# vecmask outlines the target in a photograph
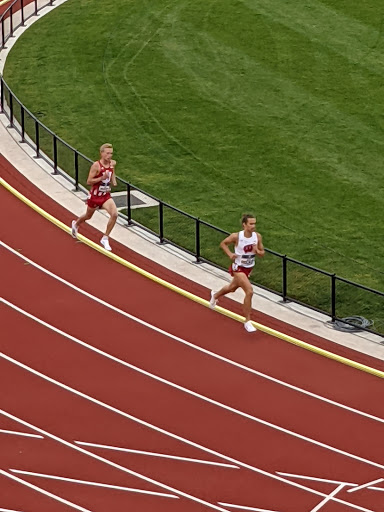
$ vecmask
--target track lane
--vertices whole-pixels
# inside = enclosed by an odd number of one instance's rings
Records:
[[[305,474],[317,472],[329,478],[343,478],[347,475],[352,478],[365,480],[377,478],[378,472],[375,470],[368,474],[365,467],[361,473],[358,466],[351,465],[342,460],[338,460],[326,454],[323,463],[319,454],[311,450],[311,448],[306,448],[304,458],[299,455],[303,450],[294,446],[287,450],[288,439],[282,440],[283,444],[279,448],[279,443],[276,437],[270,438],[266,432],[257,430],[250,431],[247,435],[248,429],[243,425],[236,423],[233,429],[228,433],[228,423],[232,422],[227,418],[222,419],[220,414],[219,423],[215,423],[212,429],[208,424],[212,420],[210,412],[206,409],[195,411],[189,407],[192,414],[188,421],[193,425],[192,431],[192,435],[196,435],[196,425],[199,433],[201,430],[195,421],[193,424],[193,415],[204,418],[204,422],[201,426],[204,432],[211,432],[211,436],[216,437],[217,430],[221,430],[221,445],[219,448],[223,453],[228,453],[228,446],[230,443],[232,449],[237,446],[237,457],[239,453],[239,440],[234,438],[239,430],[241,431],[245,439],[260,439],[269,447],[273,446],[275,451],[279,454],[279,461],[283,466],[289,464],[290,466],[290,471]],[[276,470],[282,470],[281,466],[275,467],[276,459],[267,449],[264,455],[260,444],[257,443],[252,449],[254,457],[253,461],[248,458],[247,463],[252,463],[260,466],[260,463],[264,464],[263,468],[272,472]],[[49,340],[48,351],[50,346],[53,354],[57,355],[58,361],[50,360],[50,366],[57,368],[61,360],[65,368],[71,367],[65,362],[67,356],[70,361],[79,360],[79,355],[71,354],[71,350],[66,356],[59,350],[57,344],[51,336]],[[97,381],[97,376],[101,373],[104,375],[116,375],[116,368],[111,374],[103,365],[103,369],[99,370],[97,364],[94,359],[87,357],[86,362],[80,366],[82,370],[85,364],[89,364],[95,371],[94,377],[90,374],[86,380]],[[147,405],[151,403],[151,398],[158,390],[151,391],[145,401],[142,394],[143,384],[132,385],[126,374],[123,375],[129,389],[140,388],[140,396]],[[119,391],[119,385],[120,379],[117,379],[117,387],[113,387],[113,382],[109,382],[106,391],[106,398],[115,396]],[[190,405],[183,400],[181,405],[172,407],[166,411],[162,410],[160,416],[167,416],[171,422],[173,412],[175,408],[179,410],[185,405]],[[136,399],[128,406],[125,400],[120,402],[120,409],[124,410],[125,407],[132,412],[132,408],[135,407]],[[173,428],[175,429],[174,424],[177,423],[176,431],[179,432],[183,430],[183,417],[180,422],[172,421]],[[161,403],[162,404],[168,403],[170,399],[162,400],[156,397],[153,397],[155,404]],[[121,445],[121,436],[117,441],[109,439],[108,443],[118,446]],[[214,441],[205,440],[209,447],[218,449],[214,445]],[[37,360],[45,350],[38,348],[37,353]],[[246,445],[243,448],[243,452],[250,452],[250,447]],[[17,403],[23,398],[21,397],[14,397],[13,401]],[[59,407],[63,404],[63,399],[57,400]],[[54,418],[57,420],[59,412],[55,410]],[[24,354],[26,347],[20,346],[21,352]],[[44,336],[40,332],[39,336],[33,336],[39,339]],[[152,471],[157,466],[152,463],[151,467]],[[332,473],[329,473],[329,465],[333,468]],[[224,487],[230,489],[230,483]],[[85,377],[80,372],[80,379]],[[73,382],[73,374],[71,373],[71,382]],[[160,474],[163,470],[161,464],[160,466]],[[115,399],[113,405],[118,406]],[[100,393],[99,388],[97,387],[98,396]],[[189,437],[196,442],[196,438]],[[73,363],[70,371],[73,372]],[[27,330],[31,332],[30,325]],[[172,400],[170,405],[175,405]],[[117,454],[118,458],[123,455]],[[78,424],[76,421],[70,423]],[[103,437],[102,442],[106,442]],[[116,458],[116,453],[112,455]],[[97,423],[96,418],[93,422]],[[225,428],[221,425],[226,424]],[[289,453],[292,448],[293,452]],[[180,453],[185,456],[184,452]],[[290,462],[295,459],[294,463]],[[96,442],[100,442],[99,438]]]
[[[233,343],[233,342],[235,338],[237,343],[237,339],[234,335],[231,340],[225,339],[223,345],[225,346],[225,350],[231,351],[232,345],[229,344],[229,341]],[[204,339],[203,340],[202,344],[205,346],[209,346],[210,341],[211,341],[208,337],[204,336],[205,333],[204,332],[202,338]],[[263,358],[265,356],[264,355],[261,350],[260,353],[255,352],[255,354],[259,355],[260,356],[259,360]],[[239,347],[237,345],[236,349],[238,350],[233,350],[233,352],[235,355],[235,357],[238,357],[238,354],[235,352],[238,352]],[[231,321],[228,322],[232,325],[230,326],[236,325],[237,329],[239,327],[238,324],[237,324],[231,320]],[[134,308],[135,303],[134,301],[131,303],[129,303],[129,307],[132,308],[130,307]],[[273,371],[278,371],[284,369],[279,367],[278,368],[277,370],[274,366]],[[211,315],[211,317],[209,318],[210,317],[205,317],[210,319],[212,318],[212,312],[208,311],[205,312]],[[58,259],[60,255],[60,250],[59,252],[54,254],[55,257],[56,255]],[[201,310],[205,311],[204,308],[200,308],[202,307],[194,304],[194,306],[196,306]],[[135,291],[137,290],[136,286],[132,286]],[[363,400],[364,392],[360,398],[362,400]],[[76,244],[75,242],[75,246],[79,246],[82,244]],[[246,354],[247,356],[249,355],[249,351],[248,350]],[[210,322],[207,321],[207,325],[209,325]],[[310,370],[308,370],[308,375],[310,374]],[[24,252],[25,248],[23,245],[23,250]],[[50,254],[52,257],[52,253],[50,250]],[[191,320],[190,324],[192,325],[193,323]],[[221,316],[220,320],[223,320],[223,319]],[[287,344],[282,343],[282,345],[286,345]],[[33,243],[31,246],[32,249],[33,245]],[[289,347],[292,348],[297,348],[295,347]],[[160,320],[162,320],[163,321],[164,320],[160,318]],[[226,331],[226,329],[222,329],[225,331]],[[271,354],[268,354],[268,358],[269,356]],[[146,301],[141,301],[144,302],[148,302]],[[228,320],[229,319],[224,319],[224,320]],[[299,363],[302,364],[302,361]],[[36,242],[36,238],[34,241]],[[79,272],[80,274],[80,270],[79,268]],[[83,268],[83,272],[84,274],[84,270]],[[213,316],[217,316],[219,315],[215,315]],[[168,319],[166,321],[170,319],[168,317]],[[244,332],[245,336],[247,336]],[[302,352],[300,348],[299,351],[301,351]],[[84,249],[84,248],[85,247],[81,248]],[[195,334],[192,335],[195,336]],[[263,347],[264,349],[266,348],[264,347]],[[312,354],[311,354],[312,356],[314,355]],[[55,246],[56,248],[56,243]],[[29,247],[28,250],[30,249]],[[341,365],[336,365],[339,366]]]
[[[215,321],[211,311],[209,316],[205,316],[200,305],[193,303],[162,287],[118,265],[80,243],[65,235],[48,221],[36,213],[2,187],[0,187],[0,199],[12,218],[12,223],[5,223],[1,227],[0,236],[5,242],[10,241],[10,245],[20,249],[25,254],[55,272],[59,267],[61,276],[69,280],[73,278],[80,287],[95,293],[100,292],[110,303],[120,307],[129,305],[131,312],[149,316],[154,323],[158,321],[166,328],[173,328],[175,334],[182,336],[185,332],[198,333],[196,343],[217,345],[217,340],[223,341],[226,350],[230,350],[234,357],[237,352],[234,347],[239,335],[248,335],[239,328],[239,324],[220,315]],[[270,326],[311,343],[360,362],[384,370],[384,362],[328,341],[257,312],[256,318]],[[198,295],[209,297],[208,290],[135,253],[115,241],[116,253],[122,257],[161,277]],[[50,199],[15,171],[12,173],[3,163],[0,155],[0,173],[28,194],[35,201],[69,225],[72,214]],[[196,308],[201,314],[199,331],[189,317],[183,314],[185,303],[189,304],[189,308]],[[241,314],[241,306],[228,298],[224,298],[222,304]],[[85,225],[84,234],[97,241],[100,235],[92,226]],[[98,279],[93,273],[100,263],[104,267],[108,280]],[[274,356],[286,347],[288,352],[293,347],[283,341],[276,349]],[[174,322],[177,317],[183,318],[183,322]],[[93,253],[91,267],[88,256]],[[154,307],[147,301],[155,299]],[[209,328],[213,320],[215,324],[215,329]],[[277,366],[280,371],[285,372],[285,367]],[[272,366],[273,362],[272,356],[267,362]],[[66,254],[66,263],[63,264],[63,254]],[[159,292],[163,298],[157,300]],[[225,335],[223,340],[219,337],[222,333]],[[218,334],[211,336],[214,329]],[[165,304],[172,305],[166,309]],[[263,333],[258,333],[259,338]],[[231,343],[225,343],[230,339]]]
[[[103,410],[59,388],[41,382],[39,378],[26,373],[12,365],[2,361],[2,374],[6,374],[9,379],[16,379],[19,384],[17,390],[12,390],[9,406],[14,414],[19,407],[27,411],[28,421],[32,422],[33,417],[41,423],[52,422],[52,428],[56,429],[55,436],[58,428],[66,429],[68,424],[79,425],[75,418],[79,410],[85,414],[91,429],[92,424],[102,422],[105,427],[111,423],[105,421]],[[233,502],[241,500],[246,500],[251,503],[269,503],[269,509],[272,504],[290,512],[296,511],[318,502],[319,494],[309,493],[280,482],[272,478],[253,471],[249,481],[250,472],[246,469],[241,468],[246,474],[242,474],[238,486],[232,487],[236,481],[236,470],[231,470],[228,486],[224,472],[228,473],[228,469],[214,469],[213,475],[220,471],[220,479],[216,480],[225,491],[225,496],[232,498]],[[176,477],[178,484],[183,479],[184,469],[181,473],[179,464],[173,464],[173,472],[168,464],[160,463],[150,460],[150,464],[141,457],[117,453],[108,451],[108,459],[124,465],[128,462],[131,470],[146,469],[146,475],[152,477],[156,474],[160,474],[162,482],[166,481],[172,487]],[[191,471],[191,479],[185,482],[184,492],[200,491],[200,495],[213,501],[212,494],[217,487],[204,479],[200,480],[199,476],[208,473],[207,468],[196,473],[196,469]],[[39,394],[39,402],[35,404],[34,410],[28,410],[25,403],[30,403],[35,392]],[[365,501],[362,506],[367,510],[375,510],[374,506],[369,508],[370,503],[376,504],[372,496],[369,501]],[[349,502],[358,504],[362,496],[357,494]],[[56,421],[48,418],[46,412],[50,410],[55,415]],[[61,466],[61,458],[54,457],[54,461]],[[65,422],[59,421],[65,413]],[[35,466],[36,457],[32,457],[32,461]],[[288,509],[286,503],[292,504]],[[235,496],[232,491],[237,493],[237,500]],[[62,436],[68,440],[69,436]],[[251,485],[245,487],[246,482]],[[80,424],[84,427],[84,421]],[[201,489],[200,485],[206,486]]]
[[[60,502],[50,497],[19,483],[11,478],[0,473],[0,487],[1,491],[0,504],[1,509],[13,511],[24,512],[76,512],[78,509]],[[5,471],[5,470],[0,467],[0,471]],[[7,470],[6,474],[10,474]]]
[[[357,415],[301,394],[212,358],[184,346],[180,347],[171,341],[171,346],[161,335],[118,315],[114,316],[112,335],[107,340],[97,324],[92,326],[94,316],[103,317],[103,307],[67,288],[60,292],[62,285],[48,279],[49,285],[55,285],[46,295],[59,297],[67,307],[72,306],[72,310],[67,309],[66,314],[75,325],[87,326],[86,332],[69,332],[91,345],[167,380],[246,413],[284,427],[297,433],[364,457],[382,460],[384,454],[375,442],[383,428],[383,424]],[[14,329],[14,337],[20,340],[20,349],[12,342],[11,352],[22,360],[28,352],[28,346],[24,348],[23,333],[33,328],[42,334],[35,335],[36,345],[28,360],[43,372],[55,370],[60,379],[60,363],[66,359],[66,352],[84,351],[83,347],[67,346],[71,341],[57,338],[63,349],[53,351],[54,364],[49,357],[45,366],[41,367],[39,353],[49,353],[50,342],[44,343],[49,335],[42,326],[35,326],[32,321],[16,311],[7,311],[7,326]],[[381,386],[366,388],[365,391],[371,400],[376,398],[379,412]],[[26,272],[29,283],[34,284],[31,274],[33,268],[16,265],[19,279]],[[46,277],[37,274],[36,286],[44,287]],[[130,331],[130,340],[120,340],[118,332]],[[58,313],[59,321],[63,312],[56,308],[47,315],[52,318]],[[8,271],[12,272],[12,256],[6,259]],[[90,370],[84,370],[83,380],[87,381]],[[357,381],[350,390],[352,396],[357,388]],[[380,383],[379,379],[369,376],[374,384]],[[351,435],[345,437],[346,424]],[[44,310],[40,309],[36,314],[42,314]],[[196,380],[196,368],[200,374]],[[69,361],[77,359],[74,354]],[[88,351],[84,357],[91,357]],[[81,313],[76,317],[76,310]]]

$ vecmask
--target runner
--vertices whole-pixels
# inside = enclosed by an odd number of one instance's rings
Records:
[[[109,236],[116,222],[118,214],[116,205],[110,194],[110,184],[117,186],[115,171],[116,161],[112,160],[113,148],[111,144],[105,143],[100,148],[100,160],[93,163],[90,169],[87,181],[87,185],[91,185],[91,189],[87,201],[87,208],[86,213],[79,217],[76,221],[72,221],[72,236],[77,239],[78,229],[82,223],[92,218],[94,212],[98,209],[104,209],[108,212],[110,216],[105,233],[100,241],[101,245],[108,251],[112,251],[109,241]]]
[[[256,219],[252,214],[244,214],[241,219],[243,230],[237,233],[233,233],[221,242],[220,246],[232,261],[229,271],[232,277],[232,281],[217,292],[211,291],[210,307],[215,308],[219,298],[238,289],[239,287],[243,289],[245,293],[243,308],[245,319],[244,328],[249,332],[257,331],[250,319],[251,315],[253,290],[249,277],[255,264],[255,255],[263,257],[265,253],[261,235],[255,231]],[[234,245],[234,253],[229,249],[229,245]]]

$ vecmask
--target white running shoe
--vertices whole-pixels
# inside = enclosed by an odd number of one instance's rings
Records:
[[[100,242],[104,249],[108,251],[112,251],[112,249],[109,243],[109,241],[108,237],[104,235],[101,239]]]
[[[248,321],[244,323],[244,328],[245,328],[247,332],[254,332],[258,330],[253,326],[253,325],[251,321]]]
[[[73,220],[71,226],[71,233],[73,238],[77,238],[78,230],[78,226],[77,228],[76,222],[77,221]]]
[[[215,292],[212,289],[211,293],[210,306],[211,309],[214,309],[217,303],[217,300],[214,299]]]

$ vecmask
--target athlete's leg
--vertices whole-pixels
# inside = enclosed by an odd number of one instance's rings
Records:
[[[248,277],[243,272],[239,272],[235,274],[235,278],[238,284],[245,292],[245,296],[243,306],[243,310],[245,319],[244,326],[247,332],[255,332],[256,330],[250,319],[251,315],[252,307],[252,303],[253,289]]]
[[[78,231],[80,225],[91,218],[96,210],[96,208],[92,208],[88,206],[87,207],[86,212],[75,221],[72,221],[72,235],[76,238]]]
[[[246,323],[250,320],[252,308],[252,303],[253,289],[248,277],[243,272],[238,272],[234,274],[234,279],[237,285],[237,287],[241,287],[245,292],[245,296],[243,306],[243,310]]]
[[[113,199],[109,198],[102,206],[102,208],[106,210],[108,213],[110,217],[106,228],[105,235],[108,238],[116,222],[118,215],[118,213],[116,205]]]
[[[239,287],[239,283],[237,285],[234,277],[231,282],[227,285],[226,285],[218,291],[212,295],[212,298],[216,301],[222,296],[235,291]]]

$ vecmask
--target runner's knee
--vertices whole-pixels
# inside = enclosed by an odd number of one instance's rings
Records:
[[[253,293],[253,289],[251,288],[246,287],[248,288],[244,289],[245,294],[247,298],[252,297]]]

